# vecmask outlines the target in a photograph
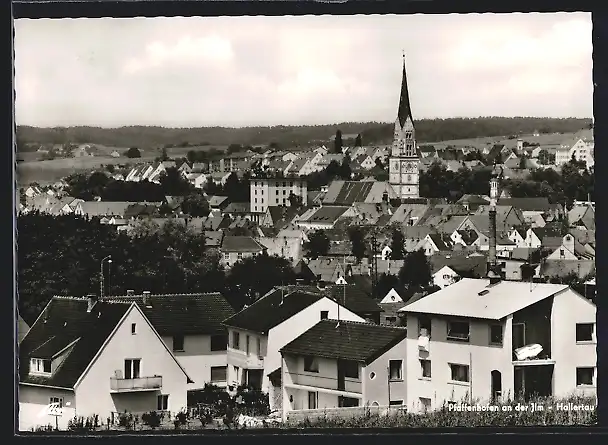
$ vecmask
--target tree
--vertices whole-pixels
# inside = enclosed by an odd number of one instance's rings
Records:
[[[237,144],[233,143],[229,145],[226,151],[226,155],[227,153],[228,155],[233,153],[243,151],[243,148],[241,144]]]
[[[210,207],[208,202],[206,198],[200,193],[195,192],[187,195],[184,199],[181,205],[182,211],[187,214],[193,217],[207,217],[210,211]]]
[[[126,152],[126,156],[129,158],[140,158],[141,156],[140,150],[136,147],[132,147]]]
[[[338,154],[342,152],[342,148],[343,144],[342,139],[342,134],[341,130],[337,129],[334,142],[334,152]]]
[[[170,158],[169,157],[167,153],[167,148],[165,147],[163,147],[161,152],[160,161],[166,161]]]
[[[302,197],[297,195],[292,192],[290,192],[288,199],[290,206],[294,207],[298,207],[302,206],[302,201],[303,203]]]
[[[519,159],[519,169],[525,169],[527,164],[526,159],[526,155],[521,155],[521,156]]]
[[[392,260],[400,260],[404,259],[405,251],[404,245],[405,241],[404,235],[398,228],[393,229],[390,247],[391,251],[390,258]]]
[[[165,195],[172,196],[184,196],[194,190],[194,186],[186,180],[182,174],[174,167],[168,167],[160,177],[160,184]]]
[[[542,165],[549,165],[550,163],[550,154],[547,149],[543,149],[539,151],[538,158],[538,163]]]
[[[231,269],[228,276],[228,288],[227,297],[236,308],[241,308],[246,304],[251,304],[257,299],[265,294],[277,286],[282,285],[295,284],[296,280],[296,275],[289,261],[283,257],[261,254],[254,257],[248,257],[234,264]]]
[[[352,226],[348,228],[348,233],[351,244],[352,253],[359,263],[365,255],[366,249],[364,234],[361,228],[357,226]]]
[[[352,177],[352,170],[350,166],[350,157],[347,155],[345,155],[343,160],[339,167],[338,175],[341,179],[346,180],[350,180]]]
[[[431,283],[432,277],[430,264],[423,250],[420,249],[413,252],[410,252],[405,256],[403,265],[399,272],[399,279],[402,285],[406,287],[410,291],[418,291],[424,289]]]
[[[361,134],[358,134],[356,137],[354,145],[356,147],[362,147],[362,141]]]
[[[315,231],[308,236],[309,240],[306,244],[307,249],[310,257],[315,258],[325,255],[329,252],[330,244],[330,240],[322,229]]]

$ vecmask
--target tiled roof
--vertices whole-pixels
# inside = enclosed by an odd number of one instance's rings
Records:
[[[323,295],[299,291],[291,292],[276,288],[252,304],[252,305],[245,308],[233,316],[223,321],[227,326],[249,330],[255,332],[266,333],[272,328],[287,320],[309,306],[323,298]]]
[[[449,267],[456,272],[472,278],[485,278],[487,271],[487,257],[484,255],[475,256],[464,253],[451,252],[449,253],[439,253],[432,255],[429,259],[432,272],[435,273],[445,266]]]
[[[234,310],[222,294],[215,292],[214,293],[180,294],[150,295],[148,306],[144,305],[143,295],[106,297],[103,301],[136,302],[154,327],[160,335],[173,335],[177,334],[192,335],[205,335],[223,334],[226,330],[221,322],[234,314]]]
[[[328,286],[324,293],[326,293],[332,298],[351,311],[359,315],[366,313],[375,313],[383,311],[376,301],[360,287],[353,284],[339,285],[333,284],[335,285]],[[348,283],[350,277],[345,279]]]
[[[363,323],[340,320],[323,320],[291,342],[284,346],[280,351],[284,354],[293,354],[333,359],[350,360],[366,364],[370,363],[406,338],[408,331],[404,328],[391,327],[367,323]]]
[[[223,211],[223,213],[249,213],[250,211],[250,203],[248,202],[233,202],[228,205]]]
[[[335,223],[337,219],[343,215],[349,208],[344,206],[331,206],[325,205],[319,208],[311,215],[305,220],[300,220],[300,222],[319,223],[324,223],[331,224]]]
[[[225,252],[260,252],[266,249],[251,237],[249,236],[232,236],[228,235],[223,237],[222,243],[221,250]]]
[[[547,197],[524,197],[522,198],[507,198],[499,199],[497,203],[498,206],[511,206],[522,211],[541,211],[543,212],[551,210],[551,205]]]
[[[219,196],[213,195],[208,198],[208,202],[210,207],[218,207],[224,203],[228,198],[225,196]]]
[[[36,322],[31,328],[20,345],[20,382],[70,388],[75,384],[116,326],[130,308],[131,304],[119,304],[98,302],[90,313],[87,313],[88,300],[82,298],[60,297],[53,297]],[[29,358],[44,358],[51,357],[74,342],[73,348],[61,365],[50,377],[34,376],[29,375]],[[42,356],[38,357],[31,352],[37,349]]]
[[[393,189],[386,182],[372,181],[333,181],[330,185],[326,195],[323,200],[323,204],[338,205],[350,205],[356,202],[363,202],[372,203],[381,202],[385,191],[388,195],[389,199],[395,197]]]
[[[90,216],[124,216],[128,208],[136,203],[130,202],[92,201],[87,201],[80,203],[80,205],[84,214]]]

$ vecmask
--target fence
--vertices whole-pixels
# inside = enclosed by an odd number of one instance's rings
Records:
[[[312,420],[324,417],[328,419],[341,419],[357,417],[368,415],[378,415],[385,416],[407,412],[406,406],[365,406],[363,407],[351,407],[337,408],[315,409],[296,410],[287,412],[287,422],[301,422],[307,419]]]

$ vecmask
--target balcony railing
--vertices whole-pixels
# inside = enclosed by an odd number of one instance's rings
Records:
[[[162,376],[154,376],[152,377],[146,377],[127,379],[122,379],[114,377],[111,378],[111,391],[116,392],[123,392],[146,391],[156,390],[162,388]]]

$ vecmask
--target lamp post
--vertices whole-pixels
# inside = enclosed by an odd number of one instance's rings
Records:
[[[101,260],[100,265],[100,299],[102,299],[104,295],[104,271],[103,266],[105,261],[107,260],[109,265],[110,264],[112,263],[111,255],[108,255]]]

